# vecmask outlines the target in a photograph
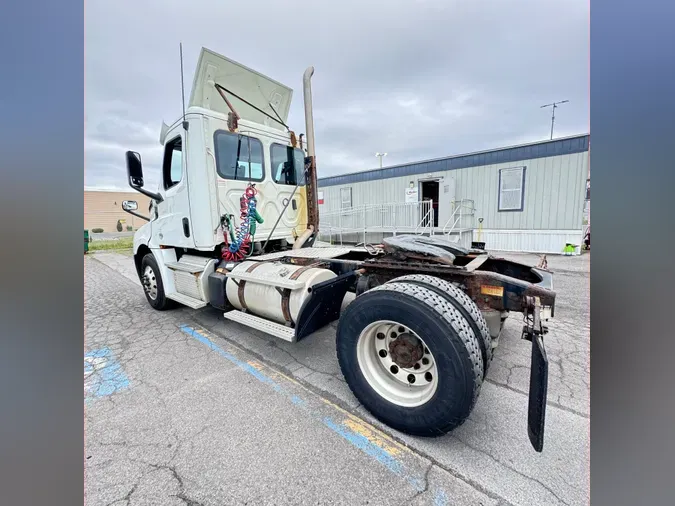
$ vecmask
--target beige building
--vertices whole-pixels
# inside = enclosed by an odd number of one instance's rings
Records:
[[[127,226],[132,226],[134,231],[146,222],[123,211],[121,206],[124,200],[134,200],[138,202],[138,213],[147,216],[150,202],[149,198],[137,192],[114,189],[84,188],[84,229],[90,231],[95,228],[101,228],[106,232],[117,232],[117,221],[122,219],[123,230],[127,232]]]

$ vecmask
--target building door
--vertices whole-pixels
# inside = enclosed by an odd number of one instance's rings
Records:
[[[432,204],[431,205],[434,211],[433,226],[438,228],[439,224],[439,183],[438,179],[433,181],[423,181],[420,183],[421,189],[421,201],[431,200]]]
[[[453,202],[455,199],[455,180],[454,176],[447,176],[439,181],[439,194],[438,219],[439,227],[443,228],[451,217],[453,209]]]

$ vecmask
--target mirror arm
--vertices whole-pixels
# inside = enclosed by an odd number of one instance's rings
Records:
[[[142,194],[147,196],[152,199],[157,201],[158,203],[163,201],[164,200],[161,195],[149,191],[142,188],[142,187],[134,185],[130,182],[129,181],[130,187]]]
[[[150,220],[150,218],[142,215],[134,211],[123,209],[126,212],[134,216],[149,222]]]

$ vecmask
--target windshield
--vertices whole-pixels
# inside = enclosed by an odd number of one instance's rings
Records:
[[[275,183],[295,186],[296,184],[301,186],[305,184],[304,177],[304,154],[302,150],[281,144],[275,143],[271,145],[271,158],[272,176]],[[290,164],[292,158],[294,163]],[[294,164],[295,170],[292,169]]]

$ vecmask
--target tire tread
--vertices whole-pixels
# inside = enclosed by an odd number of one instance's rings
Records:
[[[472,320],[468,324],[473,323],[474,331],[478,331],[478,335],[483,363],[483,375],[486,376],[493,357],[492,339],[490,335],[489,329],[481,311],[471,298],[462,290],[450,282],[434,276],[422,274],[410,274],[389,281],[385,284],[404,282],[418,283],[422,285],[430,285],[440,290],[446,294],[451,303]]]

